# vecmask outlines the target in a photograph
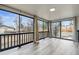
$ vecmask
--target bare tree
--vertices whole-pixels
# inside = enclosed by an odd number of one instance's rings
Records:
[[[27,24],[27,31],[32,31],[33,29],[33,21],[29,19],[29,22]]]
[[[30,23],[27,23],[27,29],[28,33],[30,30],[31,32]]]
[[[16,28],[14,29],[17,31],[19,31],[19,16],[16,16],[14,22],[14,26],[12,26]]]

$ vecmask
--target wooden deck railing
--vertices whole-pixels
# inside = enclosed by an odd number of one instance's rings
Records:
[[[21,33],[9,34],[0,34],[0,51],[6,50],[11,48],[23,46],[22,45],[32,42],[33,42],[34,36],[34,32],[29,32],[27,33]]]

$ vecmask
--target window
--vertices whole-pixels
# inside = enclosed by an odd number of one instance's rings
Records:
[[[11,33],[15,33],[19,31],[19,21],[18,23],[19,19],[19,15],[9,12],[1,10],[0,11],[0,34]]]
[[[52,23],[52,36],[55,37],[60,37],[60,22],[54,22],[56,23]]]
[[[66,39],[73,39],[74,35],[73,37],[74,31],[74,21],[72,20],[67,19],[63,21],[60,21],[52,23],[52,27],[51,25],[52,29],[52,37],[58,37]]]
[[[43,31],[43,26],[44,28],[43,24],[43,21],[39,20],[38,21],[38,30],[39,32]]]
[[[39,39],[42,38],[43,38],[47,37],[48,33],[48,25],[47,21],[46,21],[43,19],[39,20],[38,21],[38,29],[39,35]]]
[[[74,30],[73,20],[69,21],[62,21],[61,24],[61,37],[64,38],[68,39],[72,39]]]
[[[43,24],[44,28],[44,31],[48,31],[48,24],[45,20],[44,22],[44,26]]]
[[[52,27],[51,25],[52,29],[52,36],[55,37],[56,37],[56,23],[52,23]]]
[[[46,21],[42,20],[38,20],[38,31],[48,31],[48,23]]]
[[[56,25],[55,31],[56,33],[56,37],[60,37],[60,22],[57,22]]]
[[[33,32],[33,20],[34,19],[30,18],[24,16],[20,16],[20,31],[23,32]]]

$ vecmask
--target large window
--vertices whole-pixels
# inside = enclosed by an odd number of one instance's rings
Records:
[[[33,19],[29,17],[23,16],[10,12],[2,10],[0,10],[0,34],[12,33],[16,33],[19,32],[20,29],[20,32],[33,32]],[[20,18],[19,19],[19,17],[20,17]],[[19,23],[19,21],[20,21],[20,22]]]
[[[38,21],[38,30],[39,32],[43,31],[43,26],[44,28],[43,24],[43,21],[39,20]]]
[[[72,20],[64,20],[66,21],[61,21],[52,23],[51,28],[52,26],[52,37],[58,37],[66,39],[73,39],[74,27],[74,21]]]
[[[42,38],[43,38],[47,37],[48,33],[48,22],[43,19],[39,20],[38,21],[38,29],[39,35],[39,39]]]
[[[56,23],[52,23],[52,36],[55,37],[60,37],[60,22],[54,22]]]
[[[60,37],[60,22],[57,22],[56,25],[56,37]]]
[[[45,31],[48,31],[48,22],[44,21],[43,25],[44,23],[43,27],[44,25],[44,28],[43,30]]]
[[[61,24],[61,37],[64,38],[68,39],[72,39],[74,30],[73,21],[73,20],[69,21],[62,21]]]
[[[52,23],[51,28],[52,26],[52,36],[55,37],[56,35],[56,23]]]
[[[33,20],[34,19],[30,18],[24,16],[20,16],[20,31],[23,32],[33,32]]]
[[[19,15],[12,13],[1,10],[0,11],[0,34],[9,33],[15,33],[19,31],[19,21],[18,23],[19,19]]]
[[[38,20],[38,29],[39,33],[41,31],[48,31],[48,22],[44,20]]]

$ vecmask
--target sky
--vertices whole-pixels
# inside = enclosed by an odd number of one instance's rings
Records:
[[[64,26],[69,25],[71,25],[69,24],[73,21],[62,21],[62,25],[66,25]]]
[[[0,16],[2,19],[3,24],[6,25],[10,26],[14,25],[14,21],[16,16],[17,15],[9,12],[7,12],[0,10]]]

